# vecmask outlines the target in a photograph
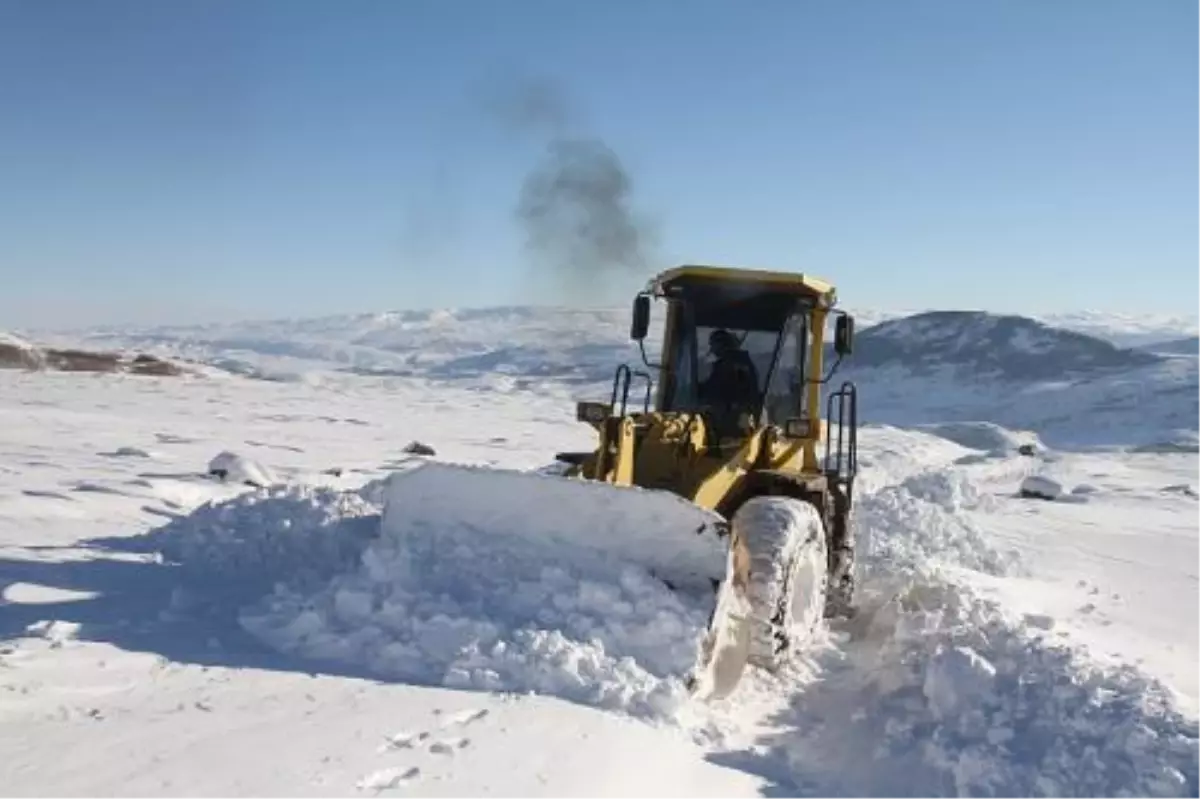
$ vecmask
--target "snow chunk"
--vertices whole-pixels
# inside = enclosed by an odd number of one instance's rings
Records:
[[[419,441],[414,440],[404,447],[403,453],[423,456],[436,456],[436,450],[431,446]]]
[[[228,451],[223,451],[211,460],[208,466],[208,473],[224,481],[248,485],[259,488],[264,488],[276,484],[278,480],[270,469],[255,461]]]
[[[114,450],[98,453],[103,456],[118,458],[151,458],[152,454],[141,448],[130,446],[121,446]]]
[[[938,649],[927,668],[923,685],[923,693],[929,703],[930,710],[935,719],[947,718],[979,701],[990,693],[993,687],[996,670],[993,665],[969,647],[956,646]]]
[[[54,648],[61,647],[67,642],[77,639],[82,625],[78,623],[59,620],[43,620],[27,625],[26,631],[49,641]]]
[[[1021,497],[1042,499],[1054,501],[1064,494],[1062,484],[1053,479],[1043,475],[1029,475],[1022,482],[1019,490]]]

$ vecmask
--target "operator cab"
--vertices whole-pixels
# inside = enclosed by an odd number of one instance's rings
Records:
[[[813,380],[819,380],[809,349],[821,346],[822,335],[813,336],[814,311],[818,311],[821,325],[834,300],[834,289],[823,281],[799,274],[691,266],[665,271],[635,301],[632,337],[641,342],[648,331],[650,297],[666,300],[667,310],[659,375],[656,409],[663,412],[703,413],[724,428],[737,428],[748,422],[783,425],[787,419],[806,415],[809,393],[804,389]],[[838,318],[838,352],[848,351],[853,328]]]
[[[786,331],[804,333],[807,309],[798,307],[794,297],[744,292],[722,292],[720,285],[708,290],[682,292],[671,298],[672,307],[669,314],[658,406],[661,411],[687,411],[736,412],[758,417],[763,411],[768,387],[795,374],[783,375],[799,364],[788,363],[779,368],[779,358]]]

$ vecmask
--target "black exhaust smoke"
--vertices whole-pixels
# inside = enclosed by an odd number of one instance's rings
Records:
[[[527,176],[522,186],[516,212],[526,234],[526,246],[534,256],[584,276],[617,268],[639,269],[645,265],[643,224],[631,207],[632,182],[615,152],[600,140],[556,138],[547,143],[544,157]]]
[[[509,125],[538,137],[542,153],[521,183],[514,214],[523,232],[524,245],[540,277],[552,274],[557,288],[571,299],[593,303],[608,290],[628,292],[631,284],[611,278],[640,276],[652,262],[649,252],[654,249],[656,236],[652,224],[633,207],[633,181],[617,153],[599,137],[571,131],[576,117],[560,87],[543,79],[517,83],[498,95],[494,108]]]

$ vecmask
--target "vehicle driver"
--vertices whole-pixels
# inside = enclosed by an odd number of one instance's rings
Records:
[[[718,329],[709,336],[709,350],[714,359],[709,376],[700,384],[700,396],[702,400],[717,405],[728,406],[751,406],[757,402],[759,391],[757,370],[749,354],[742,349],[736,336],[724,329]]]

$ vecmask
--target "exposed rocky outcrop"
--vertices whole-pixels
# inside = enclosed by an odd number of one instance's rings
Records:
[[[177,376],[185,374],[188,370],[176,362],[145,353],[132,356],[117,352],[87,350],[74,348],[44,348],[9,334],[0,334],[0,369],[44,370],[49,371],[103,373],[122,373],[145,376]]]

